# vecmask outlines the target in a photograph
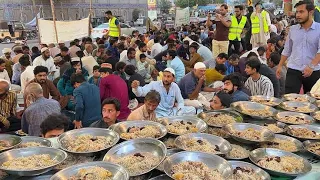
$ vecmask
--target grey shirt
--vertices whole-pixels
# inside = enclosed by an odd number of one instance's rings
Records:
[[[279,80],[280,84],[280,96],[284,95],[285,93],[285,83],[287,71],[286,67],[282,66],[284,67],[282,67],[281,76]],[[276,71],[278,67],[279,66],[276,66],[271,69],[275,72],[276,72]]]
[[[37,136],[41,135],[40,125],[44,120],[46,118],[50,115],[56,113],[56,114],[60,114],[61,109],[58,101],[51,99],[47,99],[43,97],[41,97],[28,107],[23,114],[21,121],[21,125],[23,132],[27,133],[30,136]]]

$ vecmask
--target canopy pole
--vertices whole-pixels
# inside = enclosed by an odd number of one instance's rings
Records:
[[[33,4],[33,9],[34,13],[36,16],[36,26],[37,32],[38,40],[39,46],[41,44],[41,40],[40,35],[38,21],[38,14],[36,10],[35,0],[32,0]]]
[[[56,38],[56,43],[60,42],[58,40],[58,36],[56,24],[55,9],[53,1],[54,0],[50,0],[51,7],[53,20],[55,32]]]

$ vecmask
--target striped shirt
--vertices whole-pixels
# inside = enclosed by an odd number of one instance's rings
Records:
[[[263,75],[260,75],[260,78],[257,80],[255,81],[251,78],[253,77],[249,77],[245,83],[245,87],[250,90],[252,96],[257,95],[261,95],[265,96],[274,97],[274,92],[273,85],[270,79],[267,77]]]
[[[6,121],[8,117],[15,116],[16,114],[17,101],[17,97],[15,93],[10,91],[9,91],[7,95],[3,98],[5,99],[0,99],[0,122],[2,122]]]

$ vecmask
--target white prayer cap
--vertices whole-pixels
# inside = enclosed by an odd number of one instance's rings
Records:
[[[206,69],[206,65],[202,62],[198,62],[194,65],[194,69],[202,69],[202,68]]]
[[[46,47],[44,47],[41,49],[41,53],[46,52],[44,51],[50,50]]]
[[[165,72],[169,72],[173,74],[175,77],[175,73],[174,69],[170,68],[167,68],[163,71]]]
[[[71,57],[71,62],[80,62],[80,58],[78,57],[73,57],[72,59]]]

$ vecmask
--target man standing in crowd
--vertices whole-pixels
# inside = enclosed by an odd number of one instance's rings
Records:
[[[245,16],[243,16],[243,6],[241,5],[237,5],[236,7],[235,5],[234,11],[235,15],[232,15],[231,18],[231,25],[229,29],[229,56],[234,53],[238,54],[239,56],[240,54],[240,50],[241,38],[242,34],[246,33],[246,29],[247,29],[249,25],[248,26],[247,17]],[[232,50],[232,44],[234,47],[234,52]]]
[[[229,41],[228,34],[229,36],[229,28],[231,24],[231,20],[229,15],[228,12],[228,7],[226,4],[222,4],[220,7],[220,9],[219,13],[216,14],[215,20],[211,21],[211,16],[212,15],[208,14],[208,18],[206,24],[206,25],[209,29],[213,24],[216,24],[216,28],[213,41],[212,40],[212,45],[213,57],[217,57],[218,54],[223,53],[228,53]]]
[[[119,122],[118,118],[120,114],[121,105],[118,99],[114,98],[106,98],[102,103],[102,114],[103,120],[100,120],[95,122],[90,125],[90,127],[101,128],[107,128],[112,125]]]
[[[269,25],[271,25],[271,22],[270,17],[267,11],[263,10],[262,9],[262,5],[259,3],[258,2],[255,6],[256,11],[252,13],[251,18],[252,30],[251,28],[252,34],[251,40],[252,48],[268,45],[267,44],[267,39],[269,39],[270,38],[269,33]]]
[[[239,75],[235,74],[230,74],[232,75],[225,76],[222,81],[223,83],[224,81],[224,91],[229,94],[231,95],[232,99],[233,102],[242,101],[249,101],[249,97],[246,93],[242,91],[243,84],[242,83],[240,73]]]
[[[31,83],[26,87],[25,92],[25,97],[27,108],[24,112],[22,116],[21,123],[21,128],[23,132],[28,134],[30,136],[40,136],[41,134],[40,125],[46,117],[47,117],[51,114],[60,114],[60,107],[59,103],[55,100],[51,99],[47,99],[43,97],[43,91],[41,87],[38,83]]]
[[[140,106],[139,108],[135,110],[129,115],[127,120],[143,120],[156,121],[156,114],[155,110],[156,110],[161,100],[161,96],[160,96],[159,92],[155,91],[156,90],[151,90],[151,91],[147,93],[144,99],[144,105]]]
[[[113,16],[111,11],[109,9],[105,14],[106,16],[109,20],[109,30],[106,35],[117,40],[118,40],[119,36],[120,38],[121,33],[121,29],[119,20],[115,17]]]
[[[133,91],[137,97],[141,97],[146,96],[146,94],[152,90],[156,90],[160,93],[161,99],[159,104],[156,110],[156,113],[157,117],[176,116],[179,115],[194,115],[196,112],[194,108],[192,107],[188,107],[184,106],[184,101],[181,95],[181,92],[178,85],[174,83],[175,77],[175,73],[173,69],[171,68],[166,68],[163,72],[163,77],[161,81],[152,81],[151,83],[144,86],[143,87],[139,86],[139,81],[133,81],[131,85]]]
[[[291,26],[289,32],[281,58],[280,62],[277,69],[277,77],[280,78],[281,77],[282,67],[287,60],[288,62],[287,66],[288,68],[286,78],[285,93],[299,93],[302,85],[305,93],[309,92],[313,86],[317,81],[320,77],[320,64],[319,66],[320,58],[320,24],[313,21],[314,5],[309,1],[300,1],[294,6],[296,9],[296,19],[299,24]]]
[[[249,59],[246,63],[246,65],[245,72],[250,76],[245,83],[245,87],[249,90],[252,96],[259,95],[267,96],[270,97],[274,97],[274,92],[273,85],[269,78],[265,76],[260,74],[259,72],[261,64],[259,60],[255,58],[253,59]]]
[[[73,74],[70,79],[71,80],[71,84],[75,89],[73,93],[74,94],[75,102],[75,119],[73,122],[76,128],[78,129],[84,127],[89,127],[92,123],[101,119],[101,109],[100,102],[99,88],[96,86],[87,82],[86,81],[82,74]]]
[[[50,52],[48,48],[46,47],[45,47],[41,49],[41,56],[37,57],[33,62],[33,65],[36,66],[44,66],[48,68],[49,74],[50,79],[49,77],[49,79],[53,80],[53,76],[56,70],[56,69],[53,58],[50,56]]]

